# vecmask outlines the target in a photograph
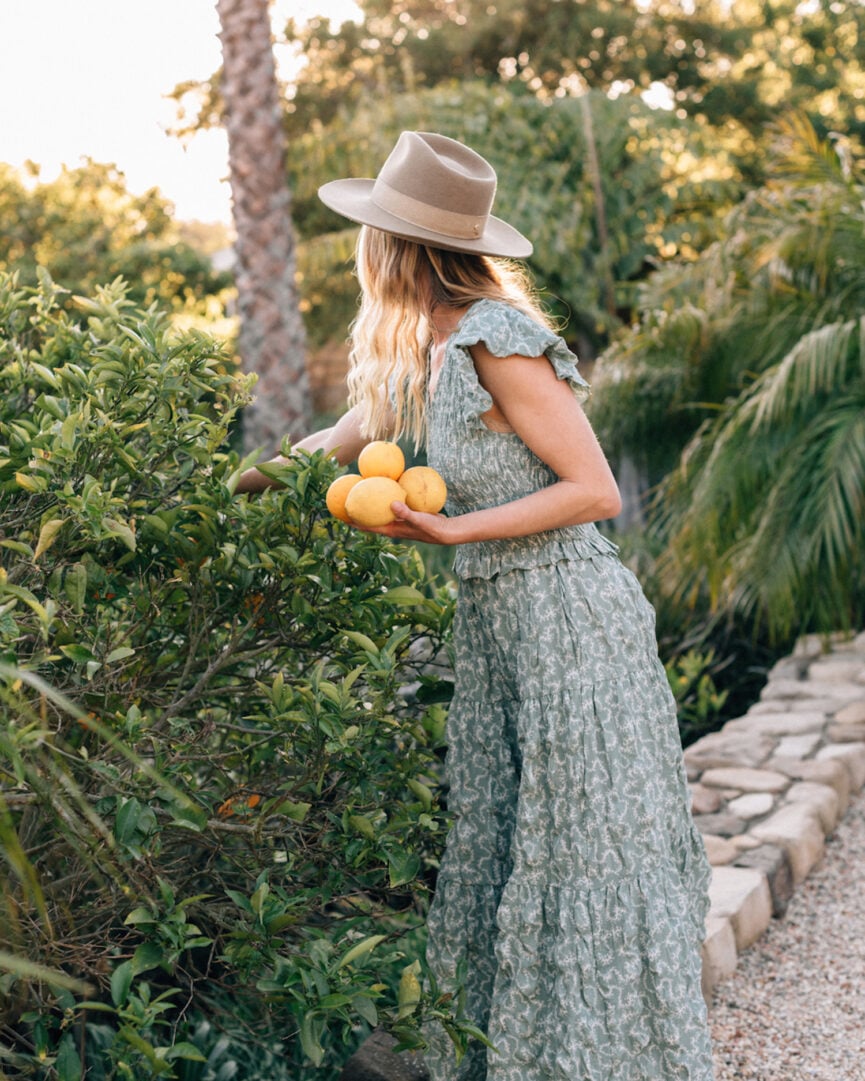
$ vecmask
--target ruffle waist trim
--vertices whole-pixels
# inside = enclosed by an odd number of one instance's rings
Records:
[[[529,537],[477,542],[463,545],[458,549],[454,564],[454,574],[461,579],[477,578],[488,579],[511,570],[526,570],[570,560],[586,560],[596,556],[616,556],[619,550],[617,545],[593,529],[577,535],[554,531]]]

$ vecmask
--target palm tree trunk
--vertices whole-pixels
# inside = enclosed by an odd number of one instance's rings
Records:
[[[299,439],[309,428],[311,411],[304,328],[297,293],[295,243],[285,165],[286,150],[281,106],[273,56],[268,0],[217,0],[223,61],[221,89],[229,144],[229,162],[238,265],[236,277],[240,318],[239,350],[244,370],[258,375],[254,402],[244,411],[244,449],[277,448],[284,435]]]

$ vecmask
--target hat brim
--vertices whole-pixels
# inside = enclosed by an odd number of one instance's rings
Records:
[[[509,258],[527,258],[533,251],[533,244],[517,230],[500,219],[489,215],[483,234],[477,238],[462,239],[417,226],[385,211],[372,202],[371,196],[375,181],[371,179],[342,179],[329,182],[318,189],[318,196],[326,206],[352,221],[375,228],[407,240],[446,250]]]

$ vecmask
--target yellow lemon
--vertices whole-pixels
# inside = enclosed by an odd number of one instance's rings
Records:
[[[329,487],[326,496],[326,504],[328,509],[333,516],[347,523],[350,521],[345,509],[345,505],[347,497],[352,488],[363,479],[357,474],[346,474],[335,479]]]
[[[406,493],[405,501],[410,509],[430,513],[438,513],[444,505],[447,497],[446,483],[436,470],[428,466],[415,466],[406,470],[399,479],[399,483]]]
[[[392,478],[380,476],[371,476],[363,479],[352,487],[346,499],[345,510],[350,519],[360,525],[368,527],[376,527],[390,524],[395,518],[390,506],[393,501],[405,501],[405,490]]]
[[[405,468],[404,454],[398,444],[382,440],[376,440],[366,445],[358,456],[358,468],[360,473],[364,478],[373,477],[387,477],[397,481]]]

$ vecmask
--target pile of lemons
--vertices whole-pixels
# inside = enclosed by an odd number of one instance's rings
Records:
[[[388,525],[396,519],[390,505],[395,501],[402,501],[412,510],[437,514],[445,504],[447,493],[445,482],[436,470],[428,466],[414,466],[406,469],[404,455],[398,444],[383,440],[376,440],[366,445],[357,458],[359,474],[346,474],[336,479],[330,486],[326,495],[326,505],[331,514],[345,522],[365,527],[376,527]]]

